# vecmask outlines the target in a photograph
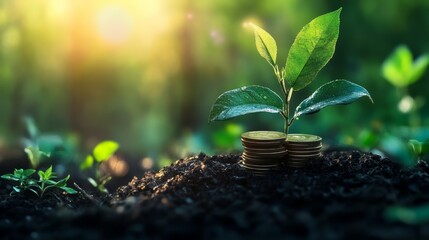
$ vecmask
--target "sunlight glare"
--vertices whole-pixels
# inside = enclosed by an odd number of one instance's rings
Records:
[[[132,22],[130,18],[129,13],[123,8],[117,5],[107,5],[100,10],[97,15],[97,29],[101,37],[107,42],[113,44],[120,44],[126,41],[129,37],[131,33],[132,27]]]

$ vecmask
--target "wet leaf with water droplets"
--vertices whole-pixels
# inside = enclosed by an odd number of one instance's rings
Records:
[[[277,94],[270,89],[265,87],[253,85],[228,91],[219,96],[213,105],[210,113],[209,122],[229,119],[246,114],[259,112],[278,113],[282,111],[283,101]]]
[[[362,97],[366,96],[372,101],[371,97],[367,90],[361,86],[345,80],[335,80],[324,85],[319,88],[309,97],[301,102],[296,109],[294,116],[295,119],[301,115],[315,113],[328,106],[337,105],[342,105],[351,103]]]

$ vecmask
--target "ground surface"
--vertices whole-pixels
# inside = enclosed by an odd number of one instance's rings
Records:
[[[237,163],[240,157],[236,155],[229,155],[209,157],[203,154],[178,161],[174,164],[156,173],[148,173],[141,179],[135,178],[126,186],[119,188],[109,204],[102,204],[100,198],[91,199],[83,194],[70,196],[55,192],[41,200],[36,197],[17,195],[9,196],[10,188],[7,182],[0,180],[0,230],[2,239],[83,239],[139,239],[146,237],[157,239],[202,239],[372,239],[429,239],[429,225],[414,226],[386,220],[383,215],[386,208],[395,204],[413,206],[429,202],[429,166],[425,163],[420,163],[415,169],[402,169],[391,161],[372,154],[355,151],[345,152],[324,152],[323,156],[308,163],[307,168],[298,170],[283,168],[264,177],[256,177],[241,168]]]

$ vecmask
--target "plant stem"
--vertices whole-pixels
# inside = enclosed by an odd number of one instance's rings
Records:
[[[284,96],[283,110],[281,113],[284,119],[284,131],[287,135],[288,134],[289,126],[290,126],[289,119],[289,105],[290,99],[293,89],[292,87],[288,95],[288,90],[287,90],[284,77],[284,73],[279,70],[278,65],[277,64],[274,68],[274,71],[278,81],[281,86],[282,91]]]

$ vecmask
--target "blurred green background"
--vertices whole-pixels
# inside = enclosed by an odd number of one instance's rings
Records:
[[[295,36],[304,25],[317,16],[343,7],[339,39],[334,57],[310,86],[295,95],[296,105],[324,83],[341,77],[366,87],[373,97],[375,104],[363,99],[351,105],[328,108],[315,115],[303,117],[294,123],[290,132],[312,133],[324,137],[326,145],[337,146],[348,145],[367,150],[376,149],[402,153],[406,151],[406,140],[413,138],[422,141],[428,139],[429,107],[426,101],[429,74],[424,74],[421,79],[404,90],[394,86],[383,78],[381,68],[384,61],[399,44],[406,44],[416,57],[429,51],[429,1],[423,0],[357,1],[301,0],[268,0],[264,1],[228,0],[207,1],[187,0],[130,0],[113,1],[55,0],[33,1],[1,0],[0,8],[0,159],[7,160],[19,149],[22,138],[28,135],[24,117],[31,117],[45,138],[60,144],[77,161],[99,141],[110,139],[120,143],[122,152],[150,167],[152,163],[163,166],[174,159],[202,151],[210,154],[240,151],[239,135],[246,130],[282,130],[283,122],[281,116],[266,114],[249,115],[225,122],[207,123],[209,110],[218,95],[227,90],[253,84],[268,86],[281,93],[270,67],[256,52],[253,33],[245,24],[250,21],[264,28],[277,39],[280,62],[284,62]],[[409,108],[397,108],[402,99]]]

